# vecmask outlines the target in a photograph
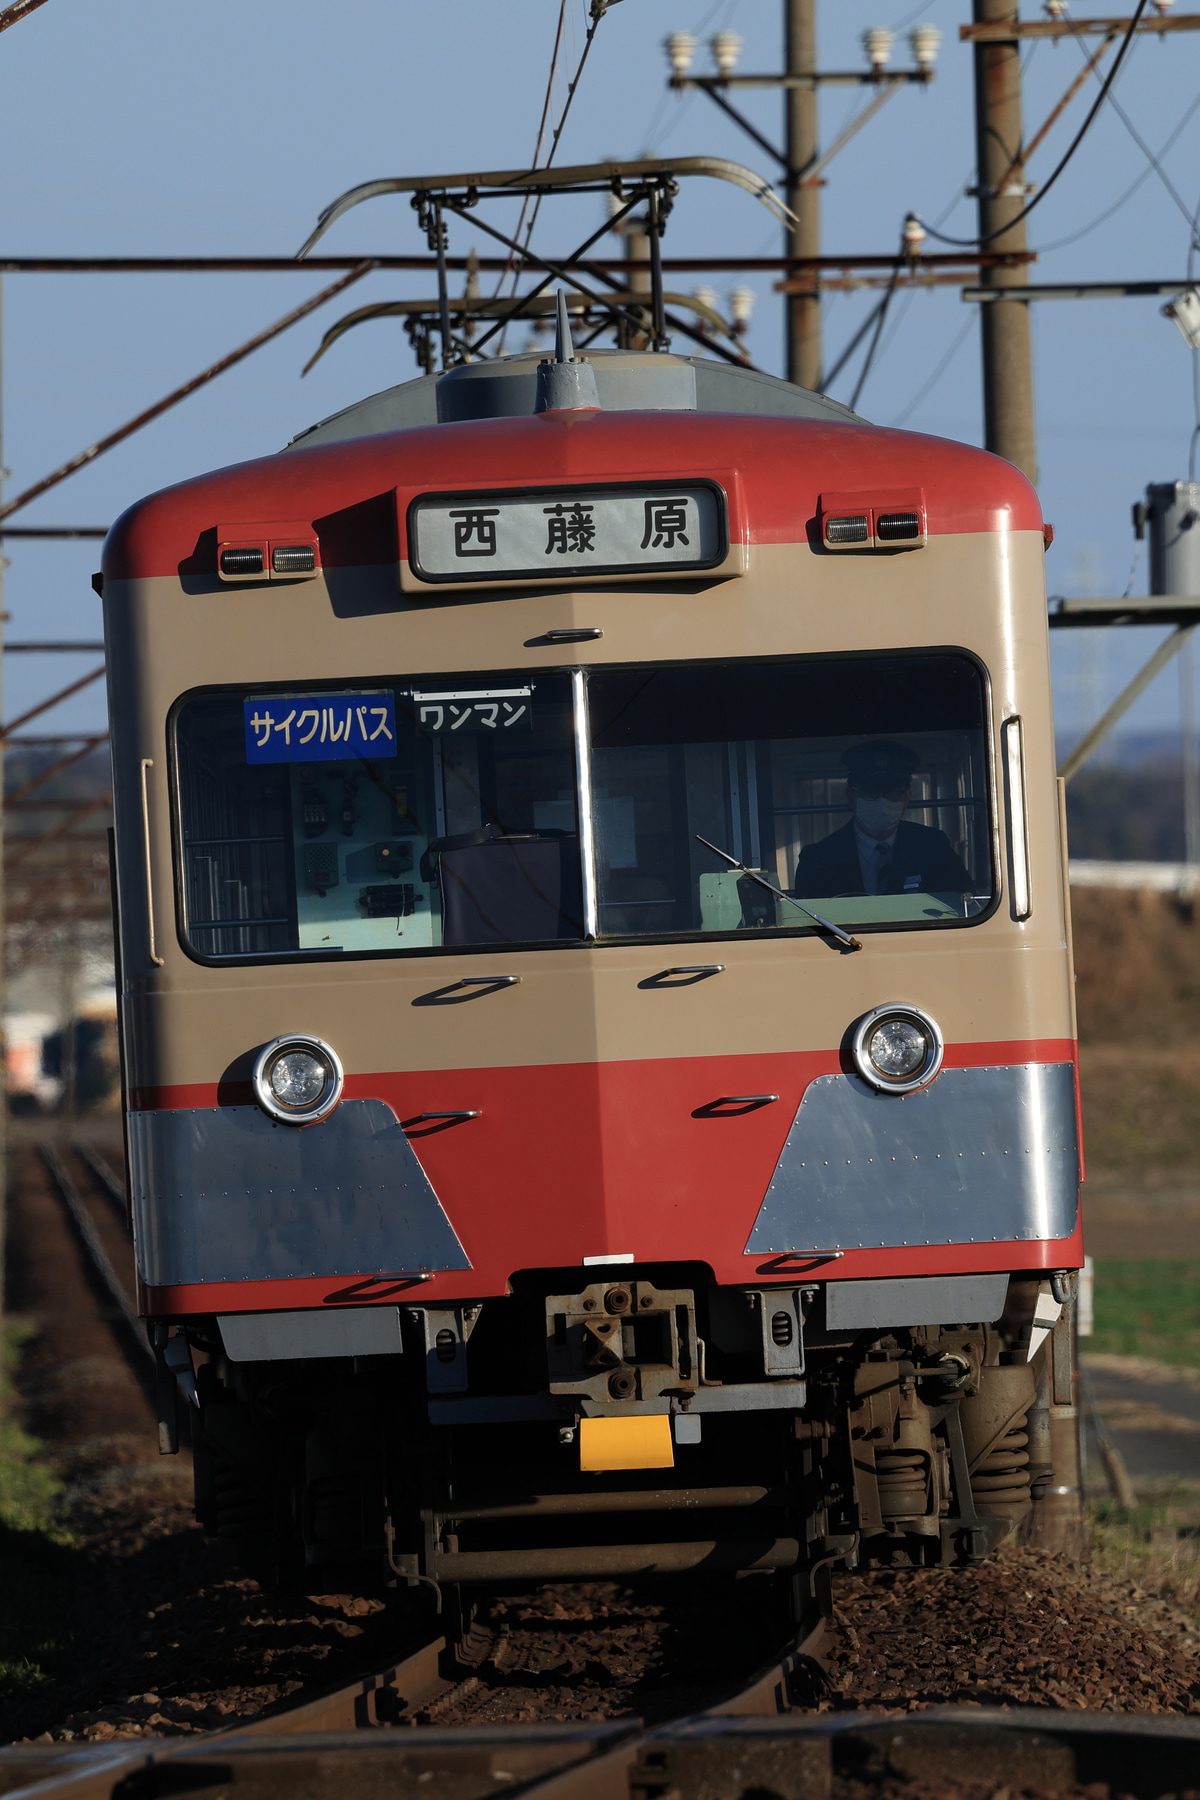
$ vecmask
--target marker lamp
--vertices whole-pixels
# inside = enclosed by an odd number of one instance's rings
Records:
[[[223,548],[220,555],[220,572],[223,576],[244,578],[262,576],[264,572],[264,557],[263,548],[256,546]]]
[[[864,545],[868,543],[870,535],[867,516],[861,515],[827,519],[825,530],[825,541],[832,545]]]
[[[272,573],[279,575],[314,574],[316,565],[315,546],[308,544],[278,545],[272,547]]]
[[[304,1125],[323,1119],[335,1108],[341,1096],[344,1078],[340,1060],[329,1045],[314,1037],[297,1035],[276,1039],[259,1053],[253,1069],[252,1082],[255,1098],[262,1109],[277,1122]]]

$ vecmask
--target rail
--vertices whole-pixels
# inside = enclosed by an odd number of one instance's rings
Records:
[[[539,1796],[569,1800],[629,1800],[636,1767],[652,1768],[662,1730],[647,1730],[640,1720],[446,1728],[436,1725],[437,1716],[478,1684],[472,1669],[493,1648],[490,1634],[474,1631],[455,1655],[444,1637],[433,1638],[403,1660],[232,1729],[175,1740],[142,1741],[86,1747],[71,1744],[21,1745],[0,1750],[0,1796],[7,1800],[147,1800],[250,1782],[258,1794],[302,1790],[307,1799],[356,1800],[363,1781],[363,1800],[416,1783],[439,1781],[436,1791],[464,1800],[537,1786]],[[763,1725],[786,1714],[799,1698],[810,1698],[827,1624],[818,1617],[774,1662],[728,1698],[682,1723],[751,1721]]]
[[[135,1306],[110,1259],[75,1183],[57,1150],[47,1142],[38,1146],[38,1153],[61,1197],[93,1270],[124,1322],[141,1356],[153,1362],[154,1354]],[[110,1169],[101,1179],[111,1195],[120,1190]],[[91,1154],[86,1154],[85,1161],[96,1174],[96,1165]]]
[[[258,1800],[300,1793],[307,1800],[376,1800],[380,1794],[408,1794],[418,1787],[458,1800],[531,1793],[543,1800],[706,1800],[714,1796],[775,1795],[790,1800],[828,1800],[848,1779],[862,1796],[895,1792],[895,1783],[942,1783],[952,1791],[1077,1791],[1093,1785],[1140,1800],[1190,1789],[1200,1755],[1200,1719],[1023,1708],[944,1707],[906,1716],[872,1713],[781,1715],[756,1700],[751,1708],[719,1707],[646,1732],[637,1721],[378,1731],[328,1728],[297,1733],[288,1725],[178,1740],[97,1747],[20,1746],[0,1751],[0,1793],[8,1800],[207,1800],[240,1785]],[[296,1721],[309,1710],[300,1707],[282,1719]]]

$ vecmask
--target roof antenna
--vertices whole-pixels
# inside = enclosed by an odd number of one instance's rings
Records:
[[[554,358],[540,361],[537,367],[535,413],[600,409],[600,402],[595,373],[590,360],[575,357],[565,291],[558,289],[556,295],[556,338]]]

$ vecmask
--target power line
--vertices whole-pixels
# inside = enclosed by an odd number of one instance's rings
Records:
[[[886,293],[872,309],[865,320],[854,334],[831,369],[821,374],[817,387],[819,392],[827,392],[852,356],[865,336],[869,333],[885,303],[887,297]]]
[[[1158,158],[1145,141],[1114,94],[1110,92],[1107,96],[1109,104],[1115,112],[1147,159],[1153,172],[1157,173],[1168,193],[1190,224],[1192,220],[1191,210],[1167,175]],[[1076,41],[1086,58],[1086,53],[1080,33],[1073,32]]]
[[[882,338],[878,354],[878,360],[886,358],[903,328],[906,318],[918,291],[916,285],[906,285],[898,307],[886,332]]]
[[[938,4],[938,0],[920,0],[919,4],[892,28],[897,36],[918,18],[932,10],[932,5]]]
[[[1132,43],[1137,26],[1149,0],[1139,0],[1115,59],[1090,110],[1064,155],[1050,176],[1028,205],[1001,226],[985,236],[963,239],[951,237],[930,226],[925,227],[929,234],[944,242],[961,247],[981,245],[1004,235],[1026,219],[1047,196],[1074,156],[1108,96]]]
[[[889,423],[894,427],[899,427],[913,414],[943,376],[963,345],[975,321],[969,312],[959,331],[938,365],[903,411]]]
[[[1078,231],[1042,247],[1041,255],[1047,254],[1079,241],[1123,207],[1144,184],[1155,171],[1153,166],[1148,165],[1118,199]],[[1176,126],[1157,154],[1159,160],[1172,148],[1200,105],[1200,92],[1191,102]]]
[[[663,90],[648,125],[642,133],[641,140],[649,154],[655,146],[666,112],[672,101],[679,102],[670,130],[674,130],[690,107],[695,95],[695,90],[690,90],[681,96],[679,91],[668,84]],[[721,24],[722,28],[728,26],[732,16],[737,10],[739,0],[714,0],[700,22],[691,27],[692,35],[698,39],[724,8]]]
[[[903,265],[898,261],[892,273],[891,279],[880,306],[875,330],[849,404],[852,411],[857,410],[858,401],[875,359],[879,346],[889,307],[896,291]]]

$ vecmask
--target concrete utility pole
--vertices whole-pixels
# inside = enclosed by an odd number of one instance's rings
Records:
[[[799,221],[785,230],[785,253],[792,257],[817,257],[820,253],[820,188],[815,181],[806,184],[803,173],[816,159],[818,151],[817,83],[785,88],[787,178],[785,199]],[[821,306],[819,285],[814,275],[812,290],[787,295],[787,371],[790,381],[809,389],[817,389],[822,369]],[[785,0],[785,63],[788,76],[816,76],[816,0]]]
[[[7,990],[5,961],[4,810],[0,804],[0,1351],[3,1347],[2,1337],[4,1328],[6,1263],[8,1164],[8,1119],[6,1041],[3,1019],[4,1005]],[[3,463],[3,284],[0,276],[0,503],[3,498],[4,471]],[[2,647],[4,616],[4,575],[7,564],[0,548],[0,670],[2,670]],[[4,792],[4,742],[0,739],[0,803]],[[3,685],[0,680],[0,717],[3,717],[2,705]]]
[[[1022,252],[1028,247],[1024,223],[1002,229],[1029,204],[1021,161],[1022,123],[1019,38],[1009,40],[977,41],[974,46],[975,70],[979,233],[987,251]],[[986,448],[1014,463],[1034,483],[1037,479],[1029,305],[1023,300],[992,301],[981,307],[981,337]],[[1000,24],[1018,20],[1018,0],[972,0],[975,24]],[[1024,276],[1021,266],[984,268],[980,283],[993,288],[1020,285]]]

